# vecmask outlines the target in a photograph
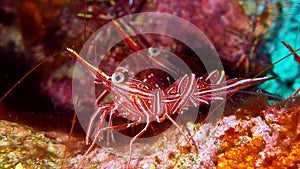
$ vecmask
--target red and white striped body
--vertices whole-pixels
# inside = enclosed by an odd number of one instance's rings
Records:
[[[102,85],[107,91],[99,96],[95,104],[104,97],[106,92],[110,92],[113,98],[113,102],[98,104],[97,109],[90,118],[86,138],[86,143],[89,143],[89,137],[93,138],[92,144],[84,156],[86,156],[96,142],[101,139],[103,131],[117,129],[122,129],[134,126],[143,123],[147,125],[136,135],[130,140],[130,155],[128,165],[129,165],[132,153],[132,146],[134,141],[138,138],[142,136],[149,127],[152,121],[161,122],[168,119],[176,126],[185,137],[189,140],[184,134],[182,130],[172,118],[171,115],[182,114],[189,108],[211,103],[215,101],[225,99],[225,95],[231,95],[241,89],[248,87],[252,85],[261,83],[270,79],[269,77],[255,78],[250,79],[240,78],[231,79],[226,81],[224,71],[220,71],[216,70],[208,74],[198,78],[195,74],[184,75],[167,88],[163,90],[158,87],[150,85],[133,77],[126,79],[126,72],[118,71],[114,73],[111,77],[106,75],[105,73],[91,65],[72,50],[68,48],[69,54],[75,58],[94,75],[96,84]],[[131,121],[131,123],[114,126],[112,124],[112,119],[116,116],[122,117]],[[105,126],[105,121],[109,116],[109,121],[108,126]]]
[[[198,77],[194,74],[186,75],[177,80],[165,90],[151,86],[141,81],[134,79],[129,79],[121,83],[112,84],[111,93],[114,99],[113,105],[117,112],[118,116],[124,117],[131,121],[134,121],[142,123],[147,123],[147,120],[160,122],[165,119],[164,114],[172,115],[176,114],[180,114],[190,107],[194,107],[205,104],[209,104],[217,100],[223,100],[226,94],[232,94],[243,88],[245,88],[251,85],[261,83],[271,78],[266,77],[250,79],[238,78],[225,81],[225,76],[223,72],[219,71],[215,71],[203,77]]]

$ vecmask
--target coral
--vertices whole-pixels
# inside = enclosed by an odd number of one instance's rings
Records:
[[[250,5],[245,1],[237,1],[233,0],[229,1],[201,0],[197,0],[187,3],[184,1],[172,1],[168,0],[158,1],[151,2],[156,7],[154,11],[172,14],[183,18],[194,24],[205,33],[214,46],[228,71],[226,72],[234,76],[248,75],[253,75],[257,73],[269,64],[268,59],[265,54],[262,55],[258,50],[259,46],[264,40],[264,35],[274,23],[272,21],[271,17],[277,10],[273,3],[262,4],[258,1],[249,1]],[[258,13],[255,11],[259,9],[263,9]],[[264,9],[260,7],[266,5]],[[250,11],[250,8],[256,12]]]
[[[51,97],[57,111],[63,112],[72,111],[72,95],[70,94],[71,82],[72,77],[69,72],[73,70],[72,61],[63,52],[63,47],[71,47],[76,50],[79,51],[89,36],[113,18],[117,18],[129,13],[153,11],[173,14],[183,18],[193,23],[205,33],[215,46],[227,69],[227,74],[232,77],[238,74],[248,75],[257,73],[268,64],[268,59],[257,54],[256,49],[264,39],[264,35],[273,23],[266,14],[276,12],[278,8],[273,8],[274,4],[270,3],[258,14],[251,11],[250,7],[259,8],[264,5],[257,2],[256,6],[252,3],[248,4],[233,0],[229,2],[205,0],[201,1],[197,0],[187,3],[183,1],[171,1],[167,0],[161,1],[147,1],[143,0],[135,1],[127,9],[123,10],[128,4],[124,1],[118,1],[114,4],[113,1],[105,2],[92,1],[87,3],[87,12],[89,17],[85,18],[81,15],[84,11],[83,6],[83,1],[76,0],[71,2],[67,0],[61,1],[53,1],[49,2],[36,0],[29,0],[12,3],[5,0],[4,7],[9,9],[7,13],[11,13],[15,15],[15,22],[11,23],[9,27],[4,27],[6,31],[10,31],[10,33],[3,33],[6,40],[2,43],[10,41],[15,45],[14,48],[20,48],[16,53],[17,57],[22,57],[21,62],[31,66],[42,59],[53,54],[57,54],[49,63],[44,65],[43,69],[39,69],[37,77],[38,87],[43,94]],[[192,70],[199,75],[205,73],[201,65],[198,61],[195,62],[190,50],[186,46],[181,43],[172,41],[165,37],[158,39],[150,36],[149,40],[147,39],[151,45],[157,45],[161,47],[166,47],[179,56],[188,63]],[[127,45],[123,43],[119,44],[107,54],[107,59],[102,62],[101,68],[112,72],[116,66],[125,56],[129,54]],[[257,18],[252,21],[251,17]],[[272,7],[274,11],[269,11]],[[249,61],[249,65],[245,64]],[[55,92],[58,90],[62,92]]]
[[[142,141],[134,144],[134,157],[130,163],[130,168],[247,168],[251,167],[256,168],[278,168],[282,167],[293,168],[299,167],[300,157],[300,106],[300,97],[295,97],[270,106],[266,104],[258,109],[253,108],[250,103],[238,109],[228,109],[226,115],[214,124],[210,123],[187,123],[185,127],[187,136],[192,136],[192,145],[187,141],[177,129],[172,128],[163,133],[156,139],[146,142]],[[71,137],[71,144],[67,144],[67,134],[56,132],[39,132],[29,127],[22,125],[2,120],[0,122],[0,152],[1,168],[9,168],[13,167],[26,168],[30,167],[39,168],[59,168],[63,159],[64,163],[63,168],[70,168],[76,166],[83,156],[82,155],[86,150],[83,137]],[[85,158],[82,164],[81,168],[125,168],[128,158],[128,143],[123,145],[114,147],[107,146],[94,148]],[[68,151],[66,158],[64,158],[64,151],[67,145]],[[252,102],[246,99],[246,103]]]
[[[297,1],[294,0],[284,1],[279,1],[277,2],[280,7],[280,12],[274,20],[276,20],[276,24],[266,35],[266,43],[262,44],[262,48],[267,51],[271,54],[271,58],[272,64],[291,52],[280,42],[283,41],[287,42],[295,49],[300,47],[299,39],[300,29],[300,16],[299,14],[300,6]],[[276,65],[273,69],[267,76],[275,76],[279,78],[260,85],[260,88],[269,92],[277,95],[281,97],[285,98],[289,97],[292,93],[300,87],[300,76],[299,78],[300,70],[300,66],[293,57],[289,57],[282,62]]]
[[[298,155],[300,150],[299,138],[300,130],[300,98],[298,97],[291,100],[287,100],[277,104],[270,106],[265,105],[262,109],[256,109],[244,107],[233,112],[230,109],[229,115],[223,117],[214,125],[210,123],[204,124],[199,124],[187,123],[188,130],[193,139],[194,148],[177,132],[171,131],[162,134],[165,136],[159,137],[164,139],[157,139],[153,145],[155,146],[163,144],[167,145],[160,153],[148,156],[146,155],[132,159],[130,166],[133,168],[224,168],[262,168],[299,167],[300,156]],[[124,168],[128,159],[127,155],[118,155],[113,148],[104,148],[95,148],[85,159],[83,165],[85,167],[97,166],[99,168]],[[146,149],[149,149],[148,143],[137,144],[134,148],[142,152]],[[173,135],[179,135],[180,138],[176,139]],[[78,156],[78,160],[83,156]],[[126,150],[128,148],[122,147]]]

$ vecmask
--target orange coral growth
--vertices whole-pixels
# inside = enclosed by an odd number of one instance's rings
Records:
[[[223,141],[215,162],[217,168],[280,168],[284,167],[295,168],[299,167],[300,157],[300,102],[300,98],[294,98],[294,100],[288,100],[283,103],[284,106],[275,105],[267,108],[261,112],[263,117],[249,118],[249,121],[244,120],[240,120],[239,125],[226,131],[225,135],[219,138]]]

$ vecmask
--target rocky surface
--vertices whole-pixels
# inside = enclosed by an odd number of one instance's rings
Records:
[[[38,169],[61,168],[62,163],[64,168],[71,168],[73,161],[74,157],[79,153],[83,153],[86,148],[84,145],[84,141],[83,137],[78,136],[74,137],[69,137],[68,133],[57,130],[50,130],[42,131],[36,128],[37,127],[33,128],[26,125],[5,120],[0,119],[0,168],[7,169],[13,168],[18,169]]]
[[[141,158],[133,158],[130,163],[130,168],[228,168],[279,168],[283,167],[292,168],[299,168],[300,162],[300,106],[300,98],[298,97],[267,107],[267,103],[262,102],[260,107],[255,106],[254,100],[247,100],[243,106],[232,111],[225,112],[226,116],[222,117],[216,124],[207,123],[203,124],[198,124],[188,123],[186,127],[193,139],[193,146],[187,142],[179,132],[167,132],[152,145],[158,148],[162,145],[168,145],[162,149],[160,149],[161,153],[149,156],[145,155]],[[95,148],[92,152],[87,155],[81,165],[82,168],[88,168],[93,166],[99,168],[123,168],[127,165],[128,155],[115,154],[114,149],[108,148]],[[144,150],[150,149],[149,144],[137,144],[134,149],[139,150],[137,153],[143,154]],[[124,149],[128,150],[128,144]],[[78,160],[82,158],[82,156],[78,156]],[[174,137],[179,135],[179,138]]]
[[[59,143],[58,140],[60,138],[53,139],[46,137],[44,133],[35,132],[32,128],[7,121],[1,120],[0,123],[0,153],[1,151],[0,160],[0,168],[58,168],[64,156],[65,145]]]
[[[299,168],[300,160],[300,97],[293,97],[270,106],[268,104],[268,99],[258,94],[251,97],[235,100],[235,104],[231,104],[225,109],[224,116],[214,124],[201,122],[199,123],[193,123],[189,122],[184,125],[179,126],[185,130],[186,136],[191,137],[193,141],[187,141],[179,131],[175,127],[162,133],[150,141],[137,140],[133,147],[133,157],[130,163],[130,168],[225,168],[247,168],[251,167],[256,168],[279,168],[283,167],[290,168]],[[114,146],[115,142],[111,142],[109,146],[95,147],[85,156],[82,155],[88,150],[83,137],[75,136],[70,137],[70,141],[67,133],[56,130],[48,131],[41,131],[22,124],[1,120],[0,125],[0,168],[60,168],[63,162],[62,168],[72,168],[76,166],[80,163],[80,168],[125,168],[128,161],[128,157],[129,143],[124,143],[120,146]],[[256,104],[259,100],[259,106]]]

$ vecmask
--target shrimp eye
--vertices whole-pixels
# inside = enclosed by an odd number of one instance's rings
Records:
[[[148,50],[149,55],[152,56],[158,56],[160,53],[160,49],[155,47],[150,47]]]
[[[114,74],[113,72],[112,78],[112,82],[117,84],[120,83],[124,82],[125,78],[125,77],[124,73],[120,72],[115,72]]]
[[[123,82],[128,79],[128,70],[127,70],[123,68],[119,68],[116,70],[117,71],[113,73],[111,79],[112,77],[112,82],[116,84],[122,83]]]

